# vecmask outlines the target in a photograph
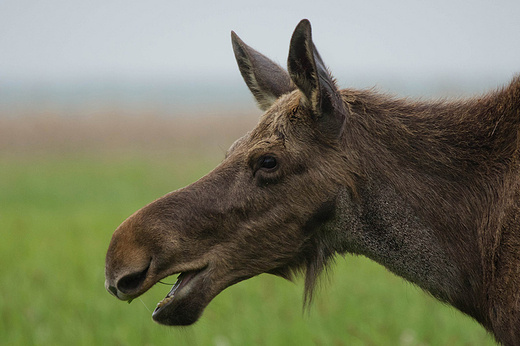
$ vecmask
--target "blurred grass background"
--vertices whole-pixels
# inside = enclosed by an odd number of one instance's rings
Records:
[[[104,290],[104,256],[113,231],[123,220],[137,209],[168,192],[194,181],[211,170],[222,159],[228,146],[256,123],[258,115],[161,118],[152,114],[130,117],[104,114],[96,117],[6,117],[0,119],[0,345],[342,345],[494,345],[493,341],[477,323],[453,309],[443,305],[413,286],[365,258],[348,255],[344,258],[339,257],[322,281],[313,305],[308,312],[302,312],[302,282],[291,283],[269,275],[263,275],[238,284],[224,291],[209,305],[200,321],[192,327],[172,328],[158,325],[151,320],[151,312],[171,287],[159,284],[131,305],[118,301]],[[164,280],[173,284],[175,278]]]

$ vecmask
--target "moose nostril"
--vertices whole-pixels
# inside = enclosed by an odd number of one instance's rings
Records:
[[[118,281],[117,285],[117,289],[124,293],[130,293],[136,289],[142,284],[146,277],[149,266],[142,271],[126,275]]]

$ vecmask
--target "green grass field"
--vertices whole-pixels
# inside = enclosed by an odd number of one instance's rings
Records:
[[[453,309],[439,303],[412,285],[389,273],[382,267],[364,258],[352,256],[338,257],[336,263],[322,280],[313,305],[308,312],[302,312],[302,282],[291,283],[269,275],[262,275],[226,289],[209,305],[200,321],[192,327],[176,328],[160,326],[151,320],[151,311],[169,290],[170,286],[158,285],[130,305],[111,296],[104,290],[104,256],[113,231],[126,217],[145,204],[166,193],[198,179],[218,163],[222,157],[220,148],[213,155],[204,151],[178,152],[164,150],[159,152],[111,155],[105,153],[41,152],[19,155],[0,152],[0,345],[328,345],[494,345],[493,341],[477,323]],[[175,278],[164,280],[173,284]]]

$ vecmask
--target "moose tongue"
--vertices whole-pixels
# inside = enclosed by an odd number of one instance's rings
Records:
[[[178,289],[184,287],[194,274],[194,272],[182,272],[178,277],[176,282],[175,283],[172,287],[170,291],[167,295],[167,297],[172,297]]]
[[[173,286],[172,287],[170,291],[162,301],[157,304],[157,306],[156,310],[160,308],[170,302],[174,297],[176,292],[186,286],[187,283],[195,276],[197,272],[196,271],[193,271],[189,272],[183,272],[178,276],[177,280]]]

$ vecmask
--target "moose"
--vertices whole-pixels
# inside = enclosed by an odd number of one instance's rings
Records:
[[[366,256],[476,320],[505,345],[520,345],[520,191],[519,182],[520,76],[515,77],[508,86],[479,97],[466,99],[421,101],[394,97],[371,90],[340,89],[313,43],[310,22],[304,19],[297,25],[290,42],[287,70],[247,45],[232,31],[232,45],[241,75],[264,113],[255,128],[233,144],[215,169],[191,185],[165,195],[134,213],[115,230],[106,255],[105,284],[108,291],[121,300],[131,300],[141,295],[163,278],[180,273],[175,284],[153,313],[155,322],[167,325],[190,325],[197,321],[210,301],[225,288],[264,272],[290,279],[299,272],[305,275],[304,301],[309,303],[318,276],[336,255],[350,253]]]

